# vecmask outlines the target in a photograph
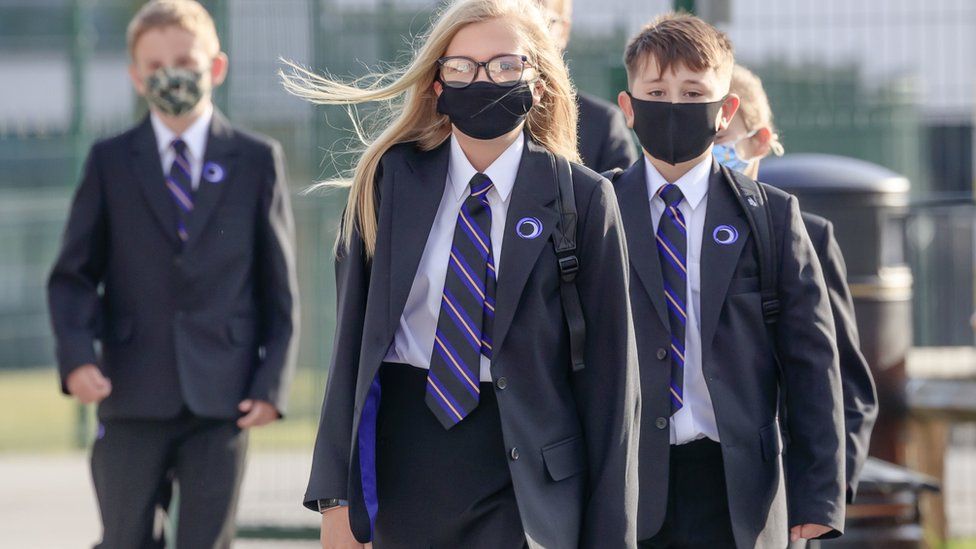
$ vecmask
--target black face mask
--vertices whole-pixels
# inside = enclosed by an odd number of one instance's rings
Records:
[[[701,155],[714,140],[716,134],[715,119],[724,102],[724,99],[708,103],[674,103],[659,101],[637,100],[629,93],[634,113],[634,129],[643,148],[653,157],[673,165],[693,159]]]
[[[437,101],[437,111],[448,116],[453,124],[463,133],[473,138],[485,140],[499,137],[515,129],[526,117],[533,104],[532,92],[527,82],[522,82],[512,87],[505,87],[486,81],[477,81],[464,88],[452,88],[445,85]]]

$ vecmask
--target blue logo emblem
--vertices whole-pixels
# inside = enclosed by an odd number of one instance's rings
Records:
[[[211,183],[220,183],[225,178],[225,171],[223,167],[214,162],[208,162],[203,166],[202,175],[203,179]]]
[[[516,231],[519,237],[526,239],[534,239],[541,235],[543,230],[543,226],[540,220],[534,217],[527,217],[520,219],[516,226]]]
[[[733,226],[727,225],[719,225],[713,232],[713,240],[720,245],[730,245],[736,242],[739,236],[738,231]]]

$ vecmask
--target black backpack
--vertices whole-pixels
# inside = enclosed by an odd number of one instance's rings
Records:
[[[780,302],[778,298],[778,249],[773,230],[772,213],[768,203],[768,196],[762,185],[741,173],[723,166],[719,166],[724,178],[729,184],[741,208],[745,214],[751,231],[755,235],[758,249],[758,261],[760,269],[760,285],[763,317],[770,334],[770,341],[775,342],[774,331],[780,310]],[[616,181],[624,170],[617,168],[601,174],[612,182]]]
[[[580,261],[576,253],[576,236],[577,214],[571,167],[568,161],[549,154],[557,192],[558,224],[551,236],[557,258],[560,275],[560,292],[565,318],[569,331],[573,372],[584,369],[585,323],[575,279],[580,267]],[[778,249],[772,228],[772,213],[768,203],[768,196],[763,186],[737,171],[721,166],[724,179],[728,182],[744,213],[757,242],[763,317],[772,345],[776,340],[774,331],[780,311],[780,302],[778,296]],[[618,168],[602,174],[613,183],[624,171]],[[781,392],[786,389],[781,382]]]
[[[581,265],[576,252],[576,239],[577,213],[571,166],[567,160],[549,153],[557,196],[557,205],[559,220],[555,229],[552,233],[552,241],[557,258],[560,277],[560,296],[569,333],[572,368],[575,373],[584,369],[585,329],[585,322],[578,290],[574,281]]]

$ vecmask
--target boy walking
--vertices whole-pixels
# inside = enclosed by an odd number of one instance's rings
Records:
[[[150,102],[150,114],[136,127],[93,146],[71,209],[60,253],[47,284],[63,391],[84,403],[98,402],[99,427],[90,462],[104,529],[101,548],[161,547],[164,542],[154,523],[158,506],[165,506],[174,481],[180,489],[178,547],[229,547],[234,531],[234,512],[243,469],[248,429],[272,422],[283,414],[292,373],[297,325],[297,304],[292,220],[280,146],[269,139],[236,129],[212,106],[211,91],[225,80],[227,65],[210,15],[195,0],[156,0],[143,6],[129,26],[130,73],[136,91]]]
[[[625,55],[630,90],[619,93],[618,102],[642,144],[644,157],[617,178],[615,186],[626,230],[632,273],[631,296],[641,371],[642,401],[638,534],[642,547],[785,547],[790,539],[839,535],[844,521],[844,419],[834,329],[820,265],[803,224],[795,198],[766,186],[767,200],[749,202],[753,215],[771,214],[769,230],[776,246],[779,312],[775,330],[769,331],[764,321],[757,237],[736,194],[730,174],[712,159],[712,145],[716,132],[728,126],[740,102],[729,90],[734,51],[726,36],[695,16],[670,14],[657,18],[629,42]],[[783,443],[778,420],[780,392],[785,391],[791,438],[789,480],[785,482],[782,458]]]

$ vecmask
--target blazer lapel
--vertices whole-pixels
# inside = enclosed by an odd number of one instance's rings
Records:
[[[391,335],[401,316],[441,200],[444,192],[450,155],[450,144],[448,139],[430,152],[416,152],[407,158],[407,166],[413,174],[409,176],[394,171],[392,188],[393,200],[391,231],[390,316],[387,323]]]
[[[199,238],[225,189],[232,184],[232,173],[235,167],[237,154],[233,129],[220,112],[215,110],[212,120],[204,156],[203,173],[193,198],[194,206],[188,221],[187,231],[189,235],[187,248],[193,245]],[[214,175],[210,180],[208,172]]]
[[[713,167],[710,176],[706,216],[701,248],[700,278],[701,282],[701,306],[702,348],[707,349],[711,343],[733,274],[750,232],[749,225],[731,188],[717,164],[713,162]],[[722,245],[719,240],[728,241],[729,232],[722,231],[715,235],[721,226],[731,226],[738,236],[731,242]]]
[[[550,237],[558,219],[558,213],[555,207],[556,193],[556,183],[547,151],[526,135],[525,147],[521,160],[506,217],[498,279],[496,302],[496,316],[493,330],[494,350],[492,357],[497,357],[510,328],[527,280],[543,248],[550,243]],[[519,222],[527,218],[533,218],[541,223],[542,231],[534,238],[519,237],[516,230]]]
[[[625,229],[630,262],[652,302],[663,325],[669,327],[668,314],[664,297],[663,280],[659,255],[656,243],[650,209],[650,200],[647,187],[644,159],[641,158],[618,178],[616,183],[618,202]]]
[[[143,194],[155,218],[164,234],[168,237],[172,244],[178,245],[176,205],[166,186],[156,139],[149,117],[146,116],[135,132],[131,144],[131,167],[136,176]]]

